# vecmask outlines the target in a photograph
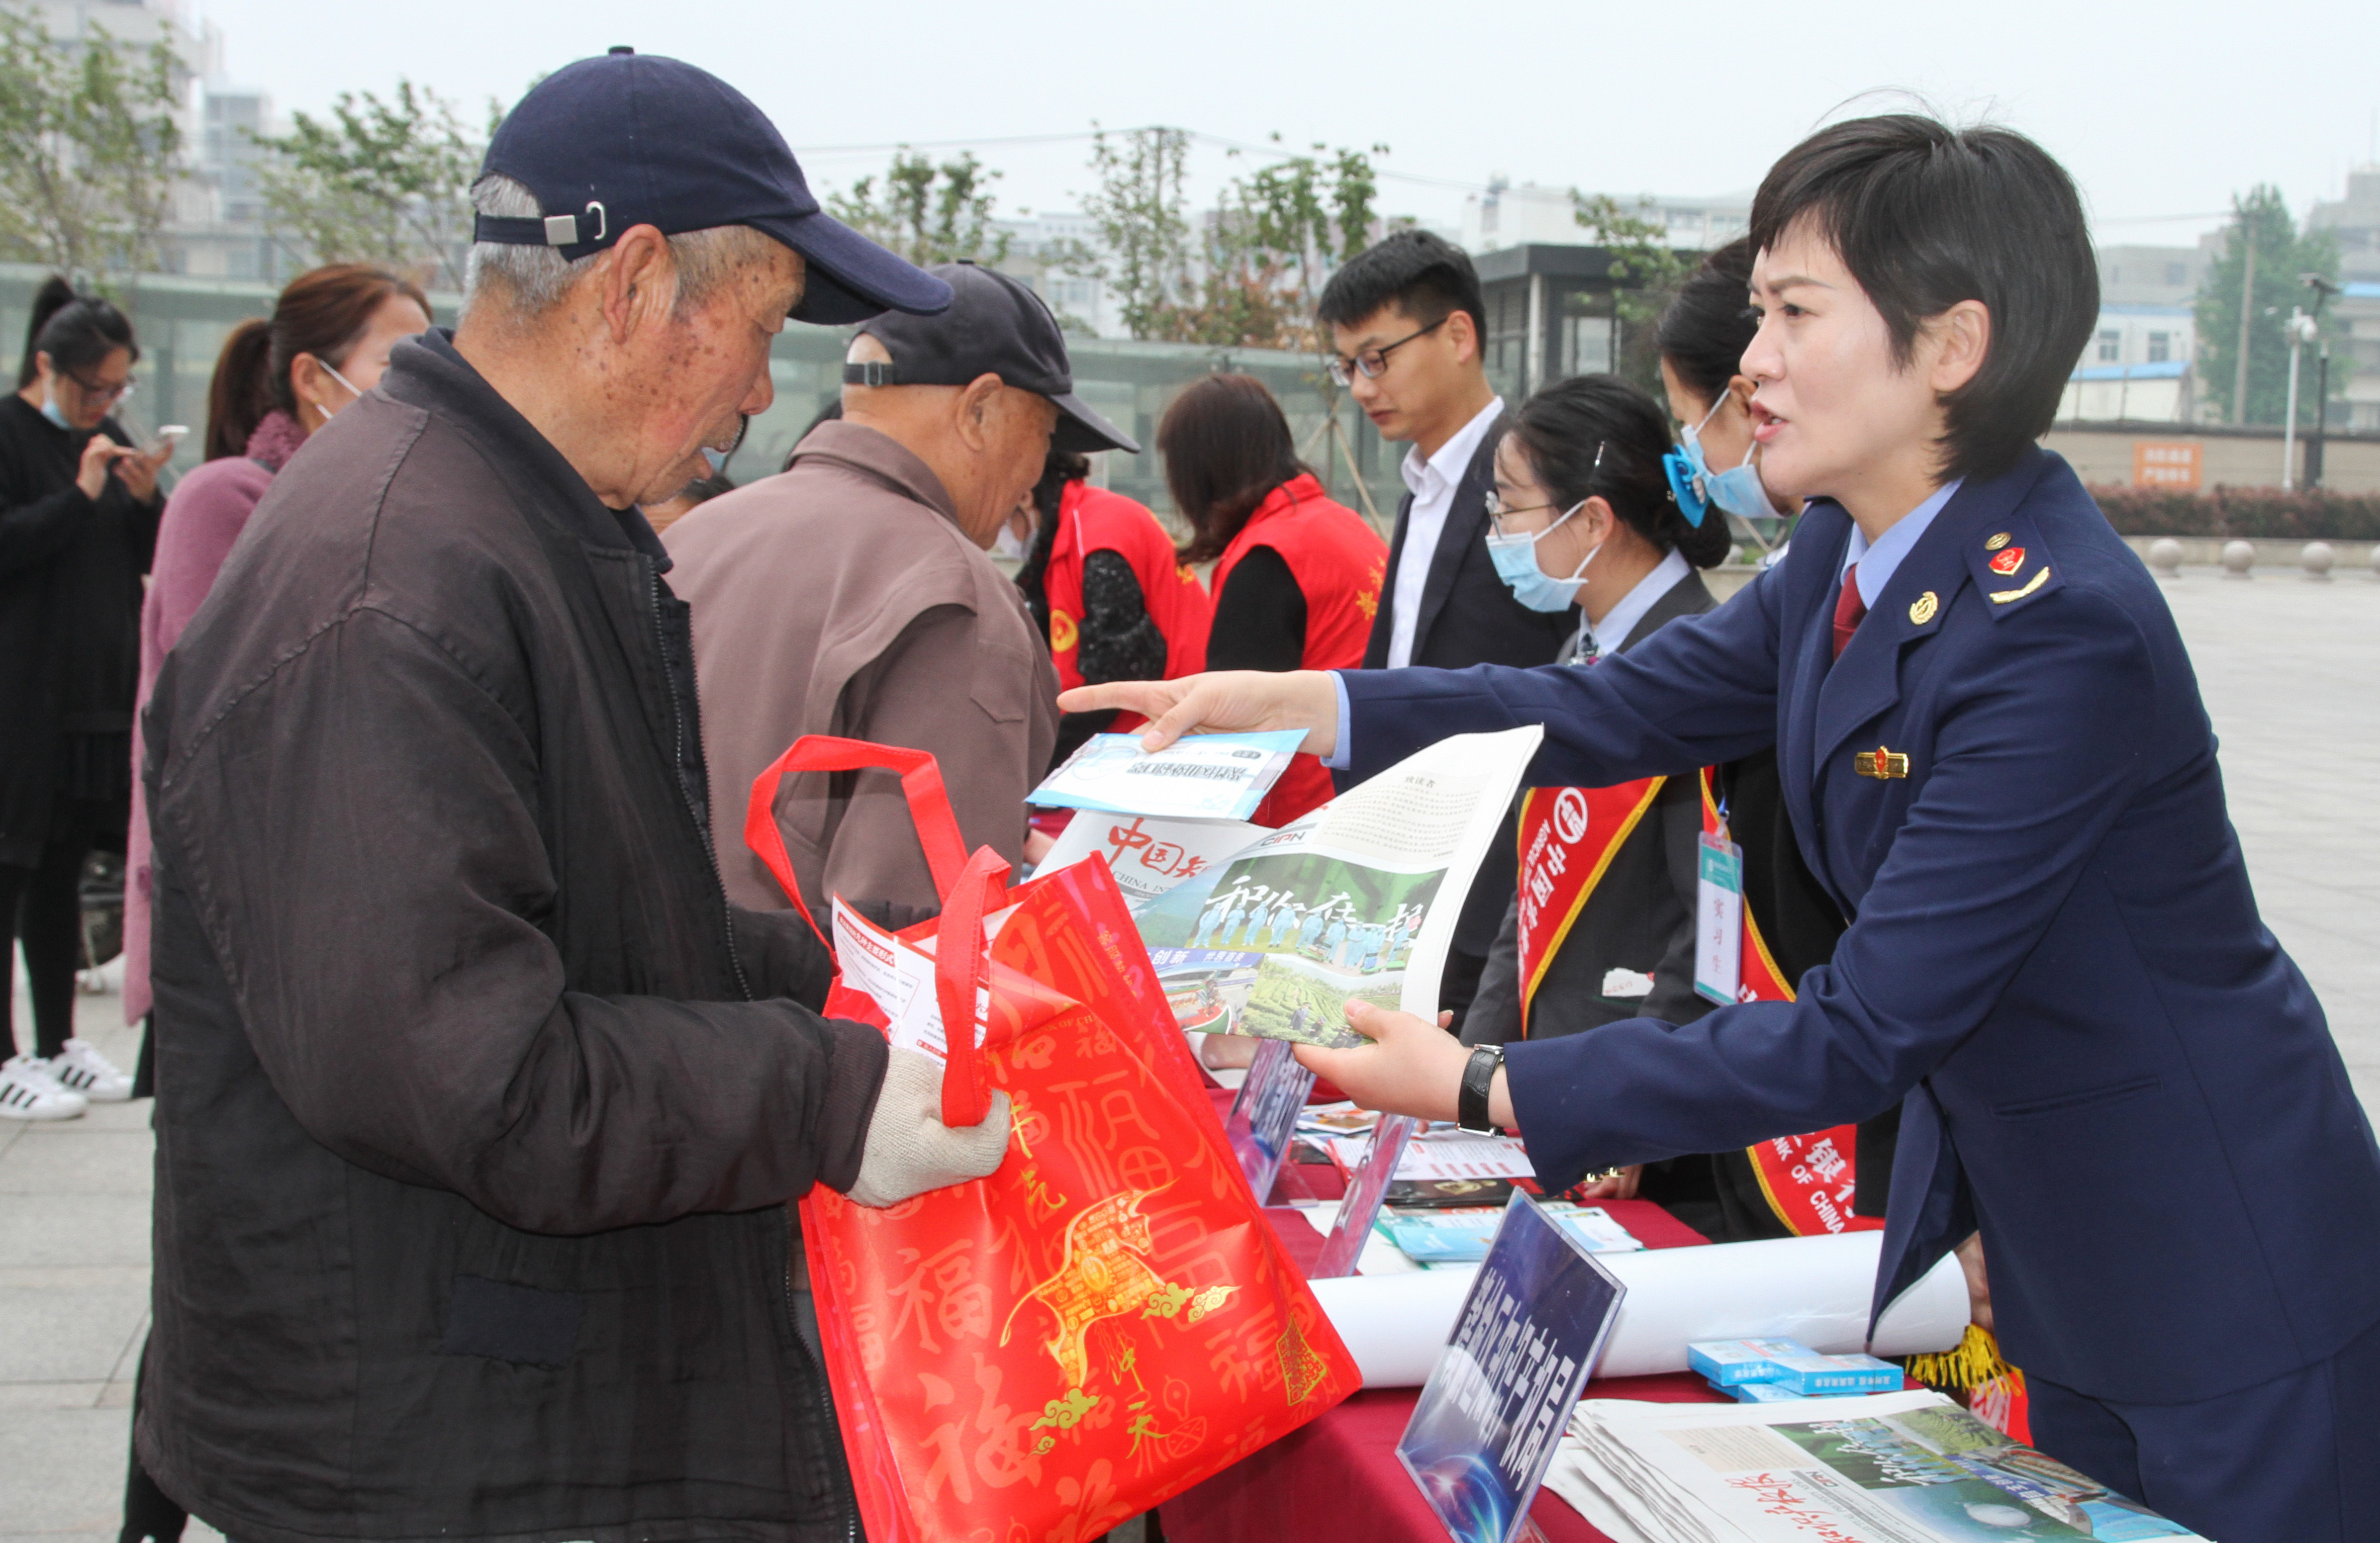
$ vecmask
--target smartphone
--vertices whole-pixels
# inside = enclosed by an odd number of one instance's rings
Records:
[[[177,446],[189,431],[186,425],[169,424],[159,428],[153,437],[140,447],[141,456],[153,459]]]

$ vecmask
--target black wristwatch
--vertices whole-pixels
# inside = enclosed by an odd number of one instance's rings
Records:
[[[1494,1134],[1497,1129],[1490,1118],[1490,1091],[1496,1072],[1503,1063],[1504,1052],[1501,1045],[1491,1044],[1475,1047],[1464,1067],[1458,1098],[1457,1124],[1465,1133],[1482,1135]]]

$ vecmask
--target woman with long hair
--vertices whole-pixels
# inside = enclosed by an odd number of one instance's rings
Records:
[[[164,509],[156,542],[154,579],[140,611],[139,701],[144,704],[165,656],[209,593],[230,550],[279,469],[312,432],[379,382],[395,345],[430,327],[429,301],[417,286],[387,271],[362,264],[319,267],[295,279],[282,292],[270,317],[243,321],[226,338],[210,385],[205,464],[183,478]],[[133,751],[133,810],[127,869],[124,1003],[128,1022],[139,1023],[150,1011],[150,839],[139,774],[137,733]]]
[[[1158,437],[1171,493],[1194,535],[1179,554],[1185,565],[1214,561],[1206,669],[1284,671],[1359,667],[1386,570],[1387,544],[1361,516],[1326,496],[1316,475],[1298,459],[1285,415],[1260,380],[1243,374],[1210,374],[1193,383],[1174,399],[1160,422]],[[1330,775],[1314,757],[1299,755],[1254,815],[1259,825],[1284,826],[1332,796]]]
[[[141,577],[150,569],[161,504],[156,480],[172,446],[143,453],[111,412],[131,394],[139,346],[129,322],[115,306],[52,277],[34,300],[17,393],[0,406],[0,915],[26,956],[35,1028],[34,1048],[0,1063],[0,1117],[47,1121],[79,1116],[90,1101],[128,1099],[131,1080],[72,1031],[74,980],[81,952],[79,876],[87,853],[123,842],[130,793],[128,748],[137,673]]]

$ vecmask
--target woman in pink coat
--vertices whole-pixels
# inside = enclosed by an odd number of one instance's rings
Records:
[[[180,480],[164,509],[142,616],[139,704],[144,708],[166,654],[207,596],[236,540],[274,476],[309,436],[346,405],[377,384],[395,344],[431,325],[427,298],[414,284],[380,268],[343,263],[317,268],[294,280],[280,295],[272,317],[241,322],[225,340],[211,385],[205,463]],[[126,890],[124,1001],[128,1022],[140,1023],[150,1011],[151,845],[140,772],[142,751],[137,711],[132,750],[134,783]],[[151,1054],[145,1040],[134,1096],[149,1093]]]

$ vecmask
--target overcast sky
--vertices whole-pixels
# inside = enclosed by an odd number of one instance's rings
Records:
[[[674,5],[605,0],[423,0],[368,5],[291,0],[184,0],[224,30],[231,77],[271,91],[277,110],[322,108],[341,90],[385,91],[401,74],[471,104],[516,98],[534,75],[617,43],[687,59],[722,75],[774,117],[818,185],[837,186],[882,164],[888,144],[967,141],[1004,174],[1002,211],[1069,209],[1088,182],[1083,140],[1015,140],[1162,122],[1235,141],[1386,145],[1382,209],[1449,223],[1488,176],[1597,190],[1699,197],[1750,189],[1776,154],[1854,97],[1888,108],[1917,97],[1957,117],[1985,116],[2036,136],[2076,174],[2104,241],[2183,241],[2218,223],[2235,190],[2276,181],[2297,210],[2341,193],[2347,169],[2374,158],[2380,98],[2380,5],[2368,0],[2258,0],[2257,5],[2007,0],[1985,6],[1828,3],[1776,4],[1284,4],[1280,0],[1097,6],[1040,0],[805,5],[715,0]],[[1208,147],[1197,163],[1205,188],[1243,164]]]

